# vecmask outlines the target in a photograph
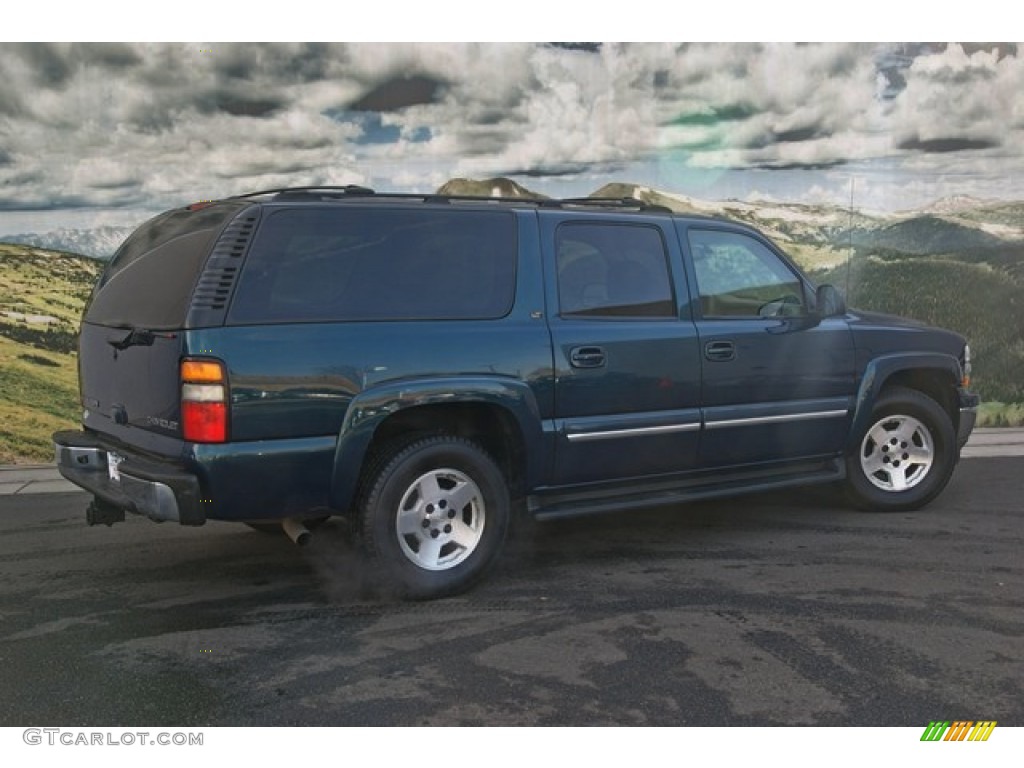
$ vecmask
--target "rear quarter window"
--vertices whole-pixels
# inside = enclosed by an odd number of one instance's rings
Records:
[[[515,219],[509,211],[377,209],[356,206],[281,210],[266,216],[248,255],[228,317],[229,324],[335,321],[486,319],[500,318],[510,311],[514,297],[516,246]]]
[[[106,267],[95,288],[85,315],[86,322],[107,326],[145,328],[150,330],[179,328],[183,325],[194,285],[219,232],[244,205],[240,204],[219,204],[198,210],[180,209],[163,214],[143,224],[125,241]]]

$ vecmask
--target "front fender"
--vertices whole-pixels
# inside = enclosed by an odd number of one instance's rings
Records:
[[[486,404],[504,409],[517,423],[526,447],[526,487],[536,485],[544,464],[541,415],[533,390],[523,381],[501,377],[474,376],[470,377],[441,377],[387,382],[367,390],[354,397],[349,406],[338,437],[331,483],[331,507],[346,511],[353,503],[367,451],[378,428],[394,414],[411,408],[464,403]]]
[[[903,352],[876,357],[868,362],[858,390],[848,443],[848,450],[855,450],[857,438],[868,427],[873,409],[879,395],[886,383],[893,375],[906,371],[918,373],[926,372],[933,375],[947,377],[951,387],[955,388],[960,378],[959,362],[955,357],[945,354],[929,352]]]

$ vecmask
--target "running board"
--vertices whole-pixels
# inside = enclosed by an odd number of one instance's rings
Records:
[[[841,481],[845,476],[845,466],[841,459],[796,466],[784,473],[777,471],[769,474],[762,471],[716,474],[714,478],[702,477],[672,484],[636,485],[598,495],[593,490],[577,494],[555,493],[529,496],[530,511],[537,520],[546,521],[587,515],[619,512],[634,509],[676,504],[708,499],[775,490],[790,487]]]

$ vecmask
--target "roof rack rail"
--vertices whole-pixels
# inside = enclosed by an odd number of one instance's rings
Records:
[[[431,194],[385,194],[381,196],[420,199],[424,202],[436,203],[457,202],[507,203],[530,204],[545,208],[561,208],[578,206],[635,208],[640,211],[672,213],[671,209],[661,205],[648,203],[637,198],[629,197],[616,198],[606,197],[557,198],[535,197],[516,197]]]
[[[515,203],[525,205],[534,205],[544,208],[562,208],[576,206],[610,207],[633,208],[646,212],[655,212],[672,213],[671,209],[665,206],[646,202],[637,198],[629,197],[614,198],[610,197],[553,198],[541,197],[518,197],[425,193],[421,194],[411,193],[383,193],[377,196],[410,199],[419,199],[426,203],[470,202],[489,203]]]
[[[294,193],[312,193],[323,192],[333,194],[341,193],[345,195],[364,196],[377,194],[373,189],[357,185],[346,185],[342,186],[300,186],[268,189],[234,196],[227,199],[241,199],[274,194],[278,195]]]
[[[671,213],[671,209],[665,206],[649,203],[634,197],[583,197],[581,198],[567,198],[552,200],[551,203],[558,206],[583,206],[636,208],[643,211]]]
[[[436,203],[459,202],[500,203],[540,204],[546,201],[547,198],[494,196],[459,194],[450,194],[426,193],[425,194],[395,195],[399,197],[419,197],[423,202]]]

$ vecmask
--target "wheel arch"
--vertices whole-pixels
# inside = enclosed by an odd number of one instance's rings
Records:
[[[857,437],[868,426],[875,404],[886,389],[896,385],[921,392],[937,402],[949,417],[954,430],[958,427],[959,415],[957,390],[960,374],[959,363],[955,357],[937,353],[901,353],[874,358],[867,365],[858,390],[848,441],[848,450],[854,450]]]
[[[505,475],[513,498],[539,482],[544,462],[540,411],[532,391],[524,382],[496,377],[436,378],[390,383],[362,393],[352,400],[341,428],[335,455],[330,494],[332,508],[349,510],[359,490],[364,470],[374,461],[376,448],[401,440],[427,434],[444,434],[463,437],[473,441],[490,454]]]

